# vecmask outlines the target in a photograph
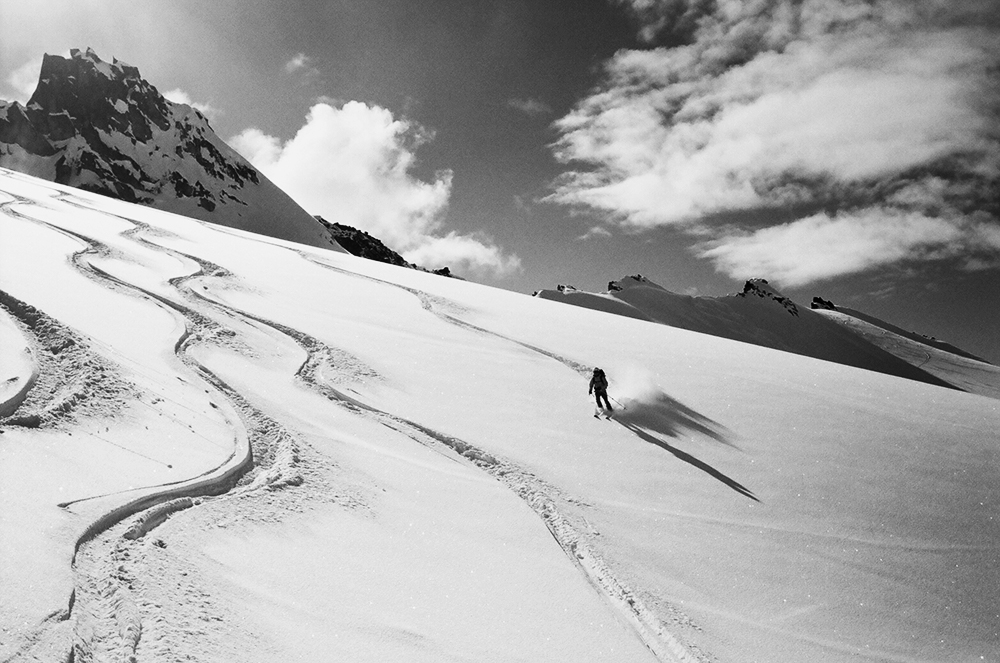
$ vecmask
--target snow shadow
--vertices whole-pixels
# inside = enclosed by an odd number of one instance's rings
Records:
[[[698,458],[673,446],[659,436],[678,438],[682,432],[698,433],[729,446],[734,446],[726,437],[726,428],[661,392],[647,394],[640,398],[627,400],[621,408],[616,409],[613,419],[641,439],[669,452],[679,459],[706,473],[735,491],[755,501],[760,501],[750,489]]]

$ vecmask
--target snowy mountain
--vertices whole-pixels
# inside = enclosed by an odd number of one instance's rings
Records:
[[[234,230],[0,170],[0,661],[25,661],[575,661],[792,662],[993,660],[1000,647],[996,616],[1000,583],[1000,466],[996,463],[1000,408],[994,399],[674,327],[572,306]],[[594,364],[609,374],[614,418],[596,419],[586,383]],[[748,292],[730,311],[766,306],[794,320],[786,304]],[[688,307],[724,329],[726,310],[705,311]],[[793,345],[791,327],[775,326],[772,337]]]
[[[27,104],[0,102],[0,165],[54,182],[244,230],[319,247],[341,250],[326,229],[218,137],[200,110],[167,100],[131,66],[120,61],[104,62],[91,50],[72,50],[69,59],[45,54],[37,88]]]
[[[815,297],[813,306],[816,312],[850,330],[880,348],[958,388],[968,392],[1000,399],[1000,368],[974,355],[942,341],[904,330],[875,317],[847,307],[838,307],[827,301],[817,307]]]
[[[982,395],[1000,397],[1000,369],[939,342],[935,344],[854,311],[849,324],[844,314],[830,310],[832,303],[814,304],[813,308],[802,307],[777,291],[763,279],[748,280],[742,292],[724,297],[698,297],[675,294],[639,274],[611,282],[607,293],[590,293],[567,287],[536,292],[538,297],[717,336],[942,386],[954,387]],[[865,319],[871,324],[879,324],[877,333],[863,329]]]

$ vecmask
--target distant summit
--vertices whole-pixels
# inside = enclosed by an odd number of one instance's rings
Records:
[[[1000,369],[940,341],[901,330],[873,317],[839,307],[821,298],[814,298],[810,308],[802,307],[779,292],[764,279],[749,279],[740,293],[719,297],[697,297],[675,294],[639,274],[610,282],[606,293],[591,293],[560,285],[554,290],[541,290],[534,294],[539,297],[676,327],[933,384],[1000,398]]]
[[[768,281],[764,279],[752,279],[745,282],[743,291],[735,296],[742,297],[755,296],[764,299],[769,299],[780,304],[793,316],[798,316],[799,314],[797,305],[790,299],[781,294],[769,285]]]
[[[45,54],[36,91],[26,105],[0,101],[0,166],[74,187],[227,226],[318,247],[341,250],[325,228],[216,135],[203,114],[195,108],[167,100],[131,66],[116,59],[110,63],[102,61],[92,49],[72,50],[69,58]]]

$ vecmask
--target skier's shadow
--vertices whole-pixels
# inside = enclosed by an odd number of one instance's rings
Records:
[[[613,419],[643,440],[666,450],[679,459],[705,472],[737,492],[757,502],[761,501],[750,490],[735,480],[701,460],[671,445],[653,434],[678,438],[683,430],[701,434],[729,446],[734,446],[727,438],[728,431],[718,423],[688,407],[664,393],[660,392],[654,396],[628,401],[624,408],[617,410]]]

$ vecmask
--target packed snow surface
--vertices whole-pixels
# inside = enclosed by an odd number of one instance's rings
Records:
[[[1000,426],[998,400],[690,331],[562,304],[258,236],[115,201],[0,169],[0,661],[198,660],[203,661],[964,661],[995,660],[1000,647],[1000,483],[996,432]],[[597,418],[586,386],[594,365],[609,375],[614,418]]]

